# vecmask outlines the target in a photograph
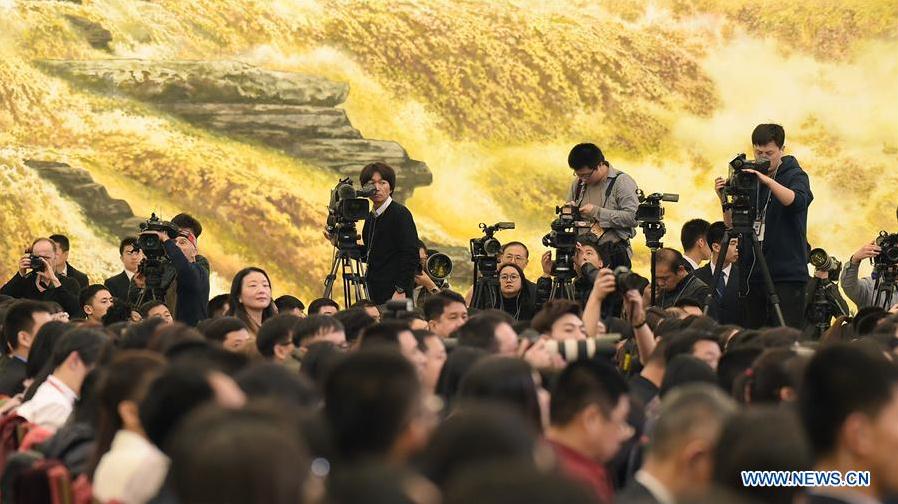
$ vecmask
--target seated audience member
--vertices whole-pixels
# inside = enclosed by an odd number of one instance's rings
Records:
[[[42,325],[33,340],[26,365],[26,375],[25,384],[31,384],[35,380],[44,379],[41,375],[45,368],[52,358],[53,351],[57,343],[64,333],[75,328],[72,324],[59,321],[51,321]],[[0,371],[0,374],[5,374],[5,371]]]
[[[48,308],[45,304],[34,301],[22,300],[11,303],[2,322],[3,328],[2,336],[3,342],[2,372],[0,372],[0,395],[11,397],[24,390],[23,383],[26,377],[27,365],[29,354],[42,327],[51,321],[51,316]]]
[[[282,364],[288,361],[291,357],[295,348],[294,342],[295,336],[295,328],[302,319],[296,315],[288,314],[279,314],[263,323],[256,338],[256,346],[263,358]]]
[[[417,341],[409,327],[401,322],[397,321],[386,321],[372,326],[366,329],[360,338],[359,349],[366,349],[384,346],[397,350],[414,365],[422,377],[426,363],[426,359],[418,346]]]
[[[235,317],[221,317],[211,320],[202,326],[202,332],[204,337],[208,340],[219,344],[226,350],[233,352],[241,352],[248,343],[251,342],[252,336],[247,329],[246,324],[241,320]]]
[[[47,429],[54,431],[64,424],[72,411],[74,403],[78,396],[85,377],[96,364],[107,339],[104,333],[91,329],[76,329],[66,333],[56,344],[50,364],[53,371],[37,389],[33,397],[18,408],[16,413],[31,422]]]
[[[534,300],[530,292],[526,287],[526,276],[521,268],[513,263],[501,265],[498,271],[499,282],[501,297],[501,309],[510,315],[516,320],[521,321],[532,320],[535,311],[534,304]]]
[[[458,395],[460,406],[464,410],[466,402],[485,402],[504,405],[517,412],[534,433],[542,433],[545,426],[543,420],[548,423],[549,412],[548,393],[542,388],[539,376],[526,361],[515,357],[494,356],[480,361],[473,365],[462,379]]]
[[[139,404],[143,399],[151,382],[164,371],[165,360],[154,352],[132,350],[120,353],[107,365],[98,389],[99,407],[99,425],[93,459],[92,486],[94,497],[103,502],[113,501],[124,502],[148,502],[158,493],[168,469],[168,458],[146,438],[139,416]]]
[[[655,263],[656,268],[655,272],[657,289],[655,305],[665,309],[674,306],[680,299],[691,299],[698,302],[705,299],[710,291],[707,285],[687,270],[687,264],[681,253],[673,249],[663,248],[657,252]],[[649,305],[650,291],[650,286],[645,290],[646,305]]]
[[[327,315],[332,316],[338,312],[340,308],[336,301],[329,298],[319,298],[314,300],[309,304],[308,311],[308,315]]]
[[[686,317],[695,317],[703,315],[703,301],[690,298],[681,298],[675,303],[674,307],[682,310],[686,315]]]
[[[149,440],[159,449],[168,454],[169,440],[177,426],[195,409],[216,399],[216,393],[206,373],[200,370],[184,365],[170,365],[155,379],[150,384],[145,395],[138,408],[140,424]]]
[[[628,382],[631,400],[644,407],[650,403],[654,398],[658,396],[665,371],[666,365],[666,343],[663,342],[655,347],[639,374],[631,378]]]
[[[532,327],[542,335],[554,340],[561,341],[570,339],[581,340],[586,338],[586,329],[581,317],[582,311],[579,304],[570,300],[558,299],[546,303],[543,307],[533,318]]]
[[[294,345],[299,349],[301,354],[304,354],[309,345],[319,342],[327,341],[332,343],[341,348],[346,348],[346,337],[343,326],[336,318],[325,315],[311,315],[306,318],[297,321],[293,328],[293,337]]]
[[[468,317],[468,311],[463,297],[458,293],[451,291],[442,291],[427,298],[423,306],[424,316],[428,323],[430,331],[443,338],[448,338],[457,329],[464,324]]]
[[[703,384],[696,384],[682,387],[666,396],[661,405],[660,415],[654,427],[646,452],[646,457],[642,467],[627,487],[614,501],[620,504],[639,504],[684,502],[702,497],[711,485],[715,451],[726,421],[737,412],[737,405],[715,386]]]
[[[616,369],[604,362],[583,360],[570,364],[562,371],[551,393],[550,412],[551,425],[547,432],[546,437],[556,453],[561,471],[570,478],[591,488],[600,502],[612,502],[615,497],[609,473],[604,464],[612,459],[625,441],[632,437],[633,431],[627,422],[629,411],[629,402],[626,383]]]
[[[112,326],[113,324],[127,322],[137,322],[143,319],[138,311],[134,311],[130,305],[125,301],[117,298],[113,298],[112,302],[107,309],[105,314],[102,318],[102,323],[104,327]],[[170,312],[168,316],[170,319]]]
[[[120,257],[123,267],[123,271],[118,274],[106,279],[104,284],[116,299],[129,300],[129,289],[131,285],[131,280],[137,272],[139,264],[144,257],[138,246],[136,237],[130,236],[121,240],[119,248]]]
[[[666,358],[668,362],[676,356],[682,354],[688,354],[700,359],[707,364],[712,370],[716,371],[722,355],[722,351],[718,338],[712,334],[696,330],[685,330],[669,338],[666,351],[667,353]]]
[[[402,464],[425,446],[435,419],[425,406],[424,396],[415,367],[404,357],[394,350],[386,348],[374,348],[349,354],[335,365],[326,378],[324,390],[325,403],[324,416],[330,428],[339,458],[345,463],[369,459]]]
[[[498,460],[491,463],[474,465],[462,471],[453,479],[448,488],[443,502],[447,504],[463,504],[474,502],[481,504],[523,503],[521,502],[571,504],[596,504],[606,502],[598,499],[592,491],[581,484],[552,472],[548,472],[534,467],[529,463],[520,464],[514,461]]]
[[[506,356],[516,356],[518,345],[517,335],[509,322],[510,317],[503,312],[496,313],[492,312],[482,312],[470,318],[453,333],[459,346],[469,346],[481,348],[491,353]]]
[[[73,318],[79,316],[81,308],[78,304],[78,295],[80,291],[80,286],[76,280],[63,276],[56,275],[53,265],[56,260],[56,247],[54,242],[47,238],[39,238],[32,243],[28,251],[18,260],[17,273],[0,288],[0,293],[14,298],[56,302]],[[30,256],[34,256],[40,259],[41,265],[31,264]]]
[[[773,348],[765,351],[755,360],[747,374],[748,378],[744,386],[746,402],[753,404],[777,404],[781,402],[793,402],[797,399],[797,395],[807,365],[811,356],[792,348]]]
[[[90,472],[96,437],[99,421],[98,386],[101,370],[96,368],[85,377],[82,384],[79,397],[75,403],[73,411],[66,423],[44,442],[34,447],[39,452],[47,459],[58,460],[64,464],[74,479],[82,475],[88,476]]]
[[[321,400],[319,392],[313,383],[304,376],[282,365],[270,361],[252,365],[242,370],[235,376],[235,380],[250,401],[271,399],[301,408],[317,409]]]
[[[243,269],[236,274],[232,282],[228,303],[229,307],[228,316],[235,317],[243,321],[250,333],[256,336],[261,326],[267,319],[276,315],[276,308],[272,300],[272,287],[268,275],[264,270],[254,267],[249,267]]]
[[[278,310],[278,314],[290,314],[302,318],[306,316],[304,303],[299,299],[291,295],[283,295],[274,300],[274,302]]]
[[[139,308],[139,312],[143,320],[156,317],[156,318],[160,318],[167,323],[173,323],[174,321],[173,317],[169,309],[162,300],[153,300],[142,304]]]
[[[83,290],[80,295],[80,303],[86,320],[102,325],[103,319],[107,311],[112,304],[113,297],[109,290],[103,284],[95,284],[89,286]]]
[[[478,361],[491,355],[489,352],[480,348],[472,347],[459,347],[447,355],[446,361],[441,369],[436,388],[437,393],[448,407],[454,404],[459,388],[461,381],[471,367]]]
[[[438,335],[426,330],[412,330],[417,341],[419,349],[423,354],[425,358],[425,367],[422,379],[422,384],[427,391],[435,393],[441,370],[447,359],[447,352],[442,339]]]
[[[898,494],[898,460],[895,456],[898,438],[898,372],[894,364],[882,356],[851,345],[834,344],[817,351],[808,364],[798,396],[798,409],[815,457],[813,469],[821,471],[869,471],[870,486],[846,487],[821,487],[810,489],[807,502],[811,504],[835,503],[881,502]]]
[[[361,309],[351,309],[338,312],[333,317],[343,325],[345,333],[346,340],[349,345],[354,345],[357,341],[363,330],[377,323],[375,319],[368,315],[367,312]]]
[[[698,358],[688,354],[678,354],[668,360],[659,391],[659,398],[663,399],[666,395],[675,389],[684,385],[694,383],[703,383],[717,385],[718,379],[713,369],[705,362]]]
[[[76,280],[79,286],[79,290],[86,288],[90,284],[87,275],[77,270],[68,262],[70,249],[70,242],[67,236],[60,234],[55,234],[48,237],[55,243],[56,253],[56,261],[53,265],[57,274],[66,277]]]
[[[229,298],[229,294],[220,294],[213,297],[209,300],[207,307],[207,312],[210,319],[212,319],[223,316],[229,311],[229,306],[228,302]]]
[[[373,318],[378,322],[382,321],[381,320],[381,315],[380,311],[375,303],[369,300],[360,300],[349,307],[352,308],[363,309],[367,314]]]

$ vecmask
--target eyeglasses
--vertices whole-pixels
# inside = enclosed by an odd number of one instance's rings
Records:
[[[520,280],[520,276],[518,275],[503,275],[499,277],[501,281],[506,282],[511,281],[515,281]]]

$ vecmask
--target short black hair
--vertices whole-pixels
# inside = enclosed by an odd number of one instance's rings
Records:
[[[500,250],[500,253],[503,254],[505,253],[506,249],[512,246],[518,246],[523,247],[529,259],[529,248],[523,243],[519,241],[511,241],[503,244]]]
[[[305,305],[301,300],[294,296],[290,295],[283,295],[274,300],[274,302],[279,312],[283,312],[292,310],[297,308],[301,310],[305,310]]]
[[[353,308],[341,311],[332,316],[343,325],[347,342],[351,343],[357,340],[363,330],[377,323],[375,319],[368,314],[363,308]]]
[[[362,170],[360,176],[360,183],[364,185],[371,181],[375,173],[378,173],[385,180],[389,183],[390,189],[390,193],[392,194],[396,187],[396,174],[394,169],[385,163],[381,162],[376,162],[366,165]]]
[[[893,364],[880,355],[870,353],[858,347],[846,344],[834,344],[817,351],[808,364],[799,393],[798,405],[800,414],[816,457],[820,458],[832,454],[836,449],[840,431],[847,417],[857,411],[870,416],[876,416],[890,402],[895,400],[898,372]]]
[[[163,300],[149,300],[138,307],[138,311],[143,319],[147,318],[150,310],[156,307],[161,306],[166,306],[167,309],[168,307]]]
[[[710,224],[707,233],[707,241],[710,248],[715,244],[722,246],[722,242],[727,230],[726,224],[722,221],[717,221]]]
[[[34,313],[52,313],[46,304],[37,301],[27,300],[20,300],[11,303],[2,322],[4,348],[3,349],[4,353],[13,351],[19,346],[18,333],[22,331],[31,333],[34,328],[35,324],[33,317]]]
[[[761,146],[766,145],[771,142],[774,142],[778,148],[782,149],[785,141],[785,133],[783,127],[777,124],[760,124],[752,131],[752,144],[756,146]]]
[[[211,319],[206,323],[202,325],[201,330],[203,335],[207,340],[216,342],[223,343],[227,335],[231,332],[247,329],[246,325],[243,321],[236,317],[230,316],[224,316]]]
[[[608,265],[611,261],[611,252],[606,244],[600,244],[598,236],[591,232],[589,232],[577,236],[576,240],[578,244],[584,247],[591,247],[602,260],[604,265]]]
[[[137,237],[131,236],[127,236],[120,241],[119,250],[119,254],[122,255],[124,254],[124,250],[128,245],[135,249],[139,248],[138,246]]]
[[[113,298],[112,303],[102,318],[101,321],[104,327],[110,326],[115,323],[124,322],[130,323],[132,315],[132,307],[124,300],[116,298]]]
[[[423,308],[425,321],[430,321],[439,319],[447,307],[453,303],[460,303],[466,306],[465,298],[460,294],[456,292],[448,290],[443,290],[436,294],[426,298]]]
[[[27,357],[26,370],[26,378],[36,378],[45,366],[51,359],[56,344],[64,333],[74,328],[72,324],[67,323],[60,321],[51,321],[44,324],[35,336]]]
[[[67,332],[63,334],[54,347],[51,364],[53,370],[61,366],[72,352],[76,352],[81,360],[85,365],[90,366],[98,361],[103,348],[108,339],[105,333],[99,330],[88,328],[79,328]]]
[[[326,379],[324,389],[325,402],[324,415],[332,431],[336,447],[340,455],[348,460],[357,459],[365,455],[382,456],[388,451],[413,416],[420,397],[421,388],[415,367],[397,351],[384,348],[377,348],[348,354],[345,358],[336,363]]]
[[[70,242],[67,236],[60,234],[54,234],[49,236],[49,239],[59,246],[60,250],[64,252],[69,251],[70,247]]]
[[[172,218],[171,222],[182,229],[187,228],[191,230],[197,239],[202,234],[203,228],[200,222],[191,215],[184,213],[180,213]]]
[[[590,405],[597,404],[604,417],[608,418],[622,396],[628,394],[628,385],[619,372],[611,365],[602,361],[584,360],[578,360],[568,365],[559,376],[551,394],[550,415],[552,425],[563,426],[569,424],[582,411]]]
[[[563,299],[557,299],[546,302],[540,311],[536,313],[531,323],[533,329],[543,334],[548,334],[557,320],[567,314],[572,314],[578,317],[582,317],[582,309],[578,303],[574,301]]]
[[[328,298],[317,298],[310,303],[308,309],[308,314],[313,315],[318,314],[321,308],[327,306],[331,306],[339,310],[340,308],[339,304],[335,300]]]
[[[139,405],[139,415],[142,427],[150,441],[162,450],[167,452],[166,442],[180,422],[192,411],[200,405],[214,398],[214,393],[203,371],[184,365],[173,364],[151,383],[144,399]]]
[[[571,169],[575,170],[586,167],[596,169],[600,164],[605,162],[605,158],[599,147],[591,143],[581,143],[574,146],[571,150],[568,157],[568,164]]]
[[[388,320],[383,322],[375,324],[365,329],[361,335],[360,348],[366,349],[379,346],[388,346],[398,350],[400,345],[399,340],[399,334],[410,329],[407,324],[400,321]]]
[[[210,299],[207,305],[207,312],[211,318],[216,311],[221,311],[224,306],[228,304],[229,300],[229,294],[220,294],[215,296]]]
[[[81,307],[82,307],[90,303],[97,294],[102,291],[109,291],[108,287],[102,284],[92,284],[82,290],[79,297],[79,302]]]
[[[495,336],[495,330],[500,324],[508,322],[507,320],[492,313],[479,313],[469,318],[469,319],[455,331],[454,336],[457,338],[458,346],[466,346],[480,348],[492,353],[498,352],[498,343]]]
[[[347,308],[360,308],[377,307],[378,305],[372,301],[367,299],[359,299]]]
[[[331,316],[314,314],[297,321],[293,329],[293,335],[295,346],[301,346],[303,341],[313,337],[320,332],[325,331],[339,331],[344,329],[340,321]]]
[[[676,273],[682,268],[686,268],[686,262],[681,252],[671,248],[664,247],[658,250],[655,262],[656,266],[663,264],[668,265],[672,272]]]
[[[529,364],[521,358],[494,356],[479,361],[471,367],[461,380],[458,396],[461,401],[482,401],[503,404],[514,409],[536,433],[542,432],[541,412],[536,385],[533,378],[533,370]]]
[[[262,325],[256,337],[256,345],[260,353],[263,357],[270,358],[274,356],[274,347],[279,344],[284,345],[292,342],[294,335],[294,330],[296,326],[301,319],[293,314],[280,314],[265,321]]]
[[[686,329],[666,339],[667,343],[665,358],[668,363],[675,357],[682,354],[691,355],[693,351],[695,344],[701,341],[711,341],[720,346],[719,339],[713,334],[708,332],[692,329]]]
[[[693,248],[702,237],[710,244],[711,243],[708,237],[710,223],[703,219],[698,218],[687,221],[682,227],[680,239],[684,252]]]

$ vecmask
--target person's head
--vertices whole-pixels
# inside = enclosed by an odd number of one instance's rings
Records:
[[[559,376],[552,391],[550,406],[550,417],[552,428],[564,432],[567,439],[577,443],[576,449],[602,464],[613,458],[622,444],[634,434],[627,421],[629,410],[628,387],[620,373],[613,367],[605,362],[589,360],[579,360],[568,365]]]
[[[305,317],[305,305],[301,300],[291,295],[283,295],[274,300],[274,302],[279,314],[288,314],[300,317]]]
[[[337,302],[329,298],[317,298],[310,303],[308,309],[308,315],[327,315],[332,316],[338,312],[340,308]]]
[[[673,471],[674,477],[665,480],[665,484],[672,485],[669,489],[678,501],[701,495],[710,485],[715,464],[714,453],[726,421],[737,412],[737,405],[718,388],[707,384],[694,384],[681,387],[667,395],[661,403],[661,409],[646,451],[646,460],[644,468],[650,471]]]
[[[693,219],[686,222],[681,229],[681,242],[684,254],[693,257],[698,257],[703,260],[707,260],[711,258],[711,249],[709,245],[710,241],[708,237],[709,226],[709,222],[703,219]]]
[[[52,374],[62,380],[77,393],[85,377],[98,363],[102,350],[108,338],[102,331],[88,328],[77,328],[65,333],[55,345],[51,361]]]
[[[671,292],[675,290],[680,283],[688,274],[685,264],[685,260],[680,252],[676,250],[668,248],[662,248],[656,253],[655,268],[656,283],[660,292]]]
[[[881,355],[848,344],[833,344],[817,351],[808,364],[799,393],[798,408],[817,463],[842,461],[854,470],[870,470],[871,481],[879,498],[894,494],[898,489],[898,460],[894,455],[898,450],[898,372],[893,364]]]
[[[780,166],[782,157],[784,153],[785,133],[783,127],[777,124],[759,124],[753,131],[751,137],[754,150],[754,155],[757,160],[770,160],[770,172],[775,170]]]
[[[446,338],[467,321],[468,313],[464,297],[457,293],[452,291],[442,291],[432,296],[429,296],[426,300],[423,307],[425,316],[430,330],[441,337]]]
[[[480,348],[497,355],[512,356],[516,354],[517,346],[517,335],[505,313],[485,312],[477,314],[466,321],[454,334],[458,341],[458,346],[468,346]]]
[[[30,248],[30,254],[36,256],[40,257],[48,262],[51,268],[58,268],[58,246],[55,242],[48,238],[37,238],[32,244]],[[63,260],[63,265],[66,263]]]
[[[706,363],[698,358],[688,354],[680,354],[669,359],[666,365],[664,374],[659,389],[659,396],[663,399],[666,395],[679,388],[688,384],[698,383],[702,383],[714,385],[718,385],[718,378],[713,369]]]
[[[500,265],[509,264],[516,264],[521,270],[525,270],[529,262],[529,250],[526,245],[521,242],[513,241],[503,245],[499,256],[499,261]]]
[[[499,460],[469,466],[462,471],[448,484],[443,502],[447,504],[466,504],[474,502],[482,504],[509,504],[527,502],[562,504],[591,504],[601,502],[594,489],[554,471],[544,471],[529,461],[524,462],[516,460]]]
[[[414,335],[407,325],[403,322],[390,320],[385,322],[375,324],[365,329],[359,343],[359,349],[368,349],[384,346],[398,351],[415,366],[419,373],[423,377],[426,361]]]
[[[159,300],[151,300],[153,301],[148,301],[141,305],[138,310],[141,316],[144,320],[156,317],[160,318],[167,323],[172,323],[174,319],[169,309],[163,301]]]
[[[228,303],[230,308],[228,314],[239,318],[245,322],[250,332],[256,333],[261,324],[276,313],[276,309],[272,301],[272,286],[266,271],[256,267],[249,267],[241,270],[236,274],[232,282]],[[261,320],[257,321],[251,314],[261,314]]]
[[[699,317],[703,317],[703,303],[701,301],[688,297],[684,297],[677,300],[674,304],[674,308],[681,309],[685,314],[684,322],[687,319]],[[711,321],[716,327],[716,322],[709,317],[704,317],[707,320]]]
[[[49,321],[41,326],[34,339],[27,355],[26,372],[26,378],[34,378],[38,376],[52,357],[55,346],[64,333],[74,328],[72,325],[61,321]]]
[[[296,427],[297,419],[282,409],[267,405],[250,405],[244,410],[229,410],[212,406],[204,407],[189,415],[173,434],[171,445],[171,464],[169,475],[172,491],[182,504],[195,504],[215,502],[252,502],[278,504],[291,504],[304,501],[303,490],[309,469],[309,458]]]
[[[180,213],[172,218],[171,222],[181,230],[189,231],[192,235],[198,239],[202,233],[203,228],[200,222],[189,214],[184,213]]]
[[[377,323],[377,321],[369,315],[365,310],[359,309],[348,309],[336,313],[333,317],[339,321],[343,326],[347,343],[352,344],[357,341],[364,329]]]
[[[422,384],[428,392],[435,392],[441,370],[447,359],[447,353],[444,342],[438,335],[426,330],[414,330],[413,333],[417,341],[419,349],[425,357],[424,371],[422,375]]]
[[[718,221],[710,224],[707,234],[707,240],[710,245],[712,253],[712,260],[716,260],[722,248],[722,242],[727,229],[726,224],[722,221]],[[734,264],[738,259],[738,247],[739,241],[738,237],[731,237],[729,242],[725,259],[725,264]]]
[[[281,363],[286,362],[291,355],[294,349],[294,330],[296,326],[300,321],[300,317],[290,314],[280,314],[269,319],[262,324],[256,339],[256,345],[261,355],[266,359]]]
[[[93,284],[82,290],[80,294],[80,304],[85,315],[88,320],[98,323],[102,323],[103,318],[113,301],[113,297],[106,286],[101,284]]]
[[[674,357],[681,354],[688,354],[701,360],[707,364],[711,369],[716,371],[722,355],[721,347],[717,338],[714,334],[707,332],[696,330],[685,330],[671,337],[668,343],[666,353],[668,362]]]
[[[2,322],[3,328],[4,352],[14,353],[26,359],[35,339],[42,326],[52,320],[49,308],[44,304],[36,301],[26,300],[20,300],[12,303],[8,309],[5,318]]]
[[[521,294],[524,289],[524,282],[526,277],[522,269],[516,263],[510,263],[500,266],[498,271],[499,283],[502,296],[506,298],[512,298]]]
[[[351,305],[350,308],[363,309],[367,314],[378,322],[382,321],[381,320],[381,314],[378,308],[377,304],[372,301],[368,300],[359,300]]]
[[[385,202],[393,193],[396,187],[396,175],[394,169],[385,163],[379,162],[367,164],[363,169],[360,175],[360,182],[363,186],[369,183],[374,184],[375,192],[370,198],[376,209]]]
[[[229,307],[228,302],[229,298],[229,294],[219,294],[210,299],[207,305],[207,312],[210,319],[212,319],[223,316],[229,311]]]
[[[578,303],[568,300],[558,299],[547,302],[539,312],[533,317],[532,327],[541,334],[558,341],[570,339],[586,339],[586,333],[585,326],[581,318],[582,311]]]
[[[204,371],[183,365],[171,365],[162,374],[152,381],[143,400],[139,405],[139,420],[148,439],[162,450],[167,452],[167,442],[173,431],[184,418],[197,407],[215,398],[215,393]]]
[[[69,257],[70,243],[68,237],[62,234],[53,234],[48,238],[54,242],[56,250],[56,263],[52,265],[59,271],[60,271],[64,268]]]
[[[386,348],[374,348],[352,353],[336,364],[326,378],[324,390],[325,401],[324,416],[332,431],[337,451],[344,460],[350,461],[371,457],[403,461],[423,446],[429,434],[429,427],[424,420],[424,407],[421,387],[416,370],[408,360],[397,352]]]
[[[765,351],[757,358],[750,369],[746,393],[746,400],[753,404],[791,402],[796,400],[802,377],[809,360],[809,356],[797,350],[790,348],[773,348]]]
[[[142,319],[139,312],[135,312],[129,303],[123,299],[113,298],[111,305],[107,309],[106,313],[102,318],[102,323],[104,327],[110,327],[116,324],[128,324],[135,321],[135,313],[138,319]]]
[[[142,251],[138,248],[137,237],[129,236],[122,239],[119,246],[120,258],[121,261],[125,270],[136,274],[140,261],[144,258]]]
[[[110,448],[116,433],[122,429],[142,435],[144,431],[140,422],[138,405],[143,399],[151,382],[163,372],[166,362],[158,353],[142,350],[127,350],[116,355],[109,364],[104,366],[102,374],[97,385],[97,394],[99,405],[99,420],[96,437],[96,444],[92,460],[92,468],[95,469],[100,459]]]
[[[312,344],[323,341],[330,342],[341,348],[346,348],[346,337],[344,328],[340,321],[331,316],[325,315],[310,315],[309,317],[296,321],[293,327],[293,340],[295,345],[301,348],[305,348]]]
[[[599,147],[591,143],[581,143],[573,147],[570,152],[568,158],[568,164],[578,178],[585,183],[592,184],[600,182],[607,176],[610,166]]]
[[[282,365],[271,362],[263,362],[251,365],[241,371],[235,376],[235,380],[247,397],[248,401],[268,399],[302,408],[315,408],[320,405],[320,395],[314,383],[301,373]]]
[[[586,233],[577,237],[577,245],[574,257],[574,264],[576,272],[580,275],[580,271],[584,264],[589,264],[597,269],[601,269],[608,261],[603,247],[599,245],[597,235],[590,233]]]
[[[204,337],[208,340],[220,345],[226,350],[233,352],[241,352],[252,337],[243,321],[235,317],[226,316],[210,320],[202,326],[202,332]]]
[[[182,229],[174,239],[175,243],[184,255],[188,262],[192,263],[196,262],[196,258],[198,254],[198,250],[196,236],[187,229]]]
[[[458,398],[463,409],[465,403],[470,401],[496,403],[508,406],[521,415],[536,434],[542,432],[542,414],[537,386],[531,366],[524,360],[514,357],[494,356],[480,361],[473,365],[461,380]]]

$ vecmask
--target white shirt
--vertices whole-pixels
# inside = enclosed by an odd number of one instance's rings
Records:
[[[723,268],[723,274],[724,284],[728,286],[728,280],[732,266],[732,263]],[[715,273],[716,262],[712,261],[710,264],[710,267],[712,275]],[[713,288],[715,286],[710,286]]]
[[[118,430],[108,452],[103,455],[96,469],[93,481],[93,494],[101,503],[113,500],[127,504],[143,504],[157,495],[166,477],[170,461],[156,446],[139,434],[125,430]]]
[[[72,412],[74,403],[79,396],[65,384],[51,374],[38,388],[33,398],[20,406],[15,412],[30,422],[54,431],[64,424]]]
[[[684,254],[683,257],[688,263],[692,266],[693,270],[696,270],[700,267],[699,263],[695,262],[692,258]]]
[[[649,473],[644,470],[638,470],[634,477],[635,481],[643,485],[656,500],[662,504],[674,504],[675,500],[670,491],[657,479]]]
[[[378,217],[380,217],[384,212],[390,204],[392,202],[392,198],[393,197],[389,196],[388,197],[381,206],[376,209],[374,213]]]
[[[124,271],[129,281],[132,280],[136,272],[132,272],[128,270],[125,269]]]

